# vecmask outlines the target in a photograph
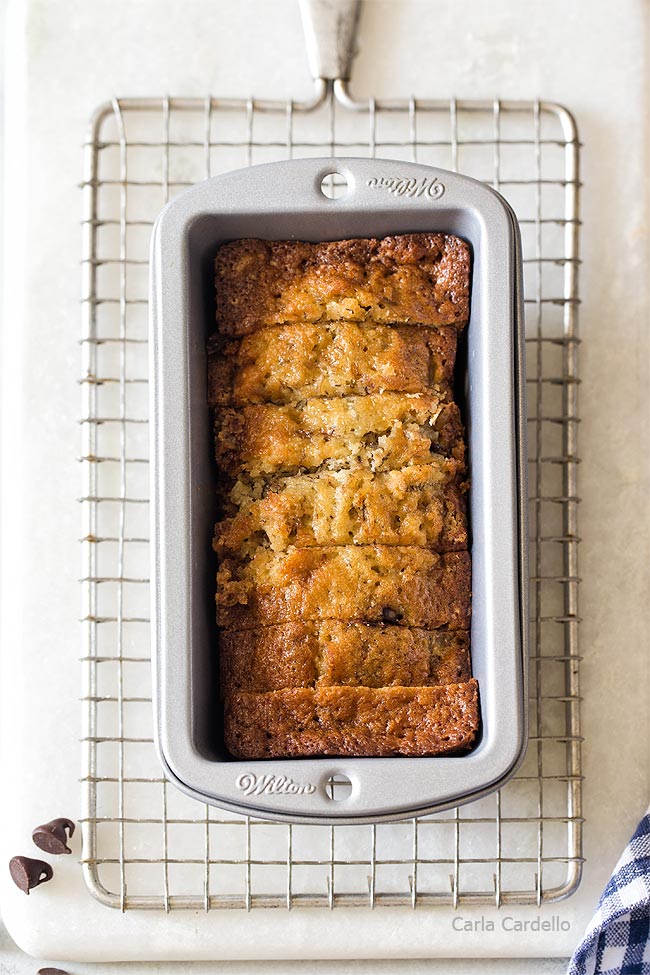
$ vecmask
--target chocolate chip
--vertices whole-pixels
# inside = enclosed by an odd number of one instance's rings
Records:
[[[30,890],[51,879],[53,875],[53,870],[50,864],[38,859],[22,856],[16,856],[9,861],[9,869],[14,883],[28,895]]]
[[[68,975],[68,973],[62,969],[51,967],[47,967],[38,969],[37,975]]]
[[[403,618],[403,614],[399,613],[391,608],[389,607],[383,607],[381,613],[382,611],[382,622],[390,624],[394,624],[399,622]]]
[[[75,825],[73,821],[64,817],[54,819],[47,823],[36,827],[32,833],[32,839],[36,846],[47,853],[56,855],[72,853],[67,844],[68,837],[72,837],[75,830]]]

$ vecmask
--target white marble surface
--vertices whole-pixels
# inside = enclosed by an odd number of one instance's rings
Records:
[[[622,0],[615,13],[605,0],[569,5],[559,0],[531,5],[419,0],[373,1],[365,9],[353,89],[358,93],[555,98],[577,114],[584,146],[581,390],[581,591],[585,756],[586,871],[580,892],[555,909],[571,921],[570,937],[489,943],[484,936],[450,937],[448,914],[388,912],[302,912],[243,915],[116,915],[88,899],[74,863],[64,864],[56,894],[44,888],[28,901],[0,874],[0,903],[9,929],[27,951],[66,958],[184,958],[352,956],[360,940],[377,959],[411,954],[411,961],[270,963],[226,962],[195,965],[196,972],[354,971],[451,972],[560,972],[562,961],[444,962],[414,960],[423,955],[565,955],[577,940],[618,855],[650,797],[648,670],[648,103],[647,4],[641,0]],[[0,862],[25,844],[25,824],[42,820],[41,807],[78,805],[78,585],[77,435],[79,195],[80,145],[91,108],[114,93],[234,94],[305,95],[311,90],[294,0],[226,2],[222,0],[137,0],[27,0],[14,4],[9,101],[8,289],[3,344],[3,772],[8,783],[1,815]],[[0,962],[8,972],[33,972],[38,966],[4,944],[0,947]],[[179,971],[175,963],[123,967],[125,971]],[[70,972],[92,971],[92,965],[69,961]]]
[[[181,971],[190,975],[564,975],[567,961],[560,959],[500,959],[472,961],[458,960],[363,961],[251,962],[166,963],[106,964],[73,963],[65,965],[70,975],[178,975]],[[5,934],[0,940],[0,975],[33,975],[45,960],[37,962],[17,949]]]

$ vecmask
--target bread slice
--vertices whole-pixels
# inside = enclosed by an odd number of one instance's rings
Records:
[[[241,339],[223,342],[217,334],[209,344],[208,365],[208,402],[211,407],[229,405],[238,406],[256,403],[294,403],[312,397],[372,394],[387,391],[418,393],[451,380],[455,361],[457,333],[454,327],[394,326],[370,323],[328,322],[321,325],[306,323],[266,327]]]
[[[234,691],[226,697],[224,725],[226,747],[234,757],[249,759],[318,755],[349,756],[438,755],[467,750],[474,741],[479,724],[478,689],[476,681],[472,679],[466,682],[429,687],[388,687],[384,688],[346,687],[293,688],[261,694]]]
[[[428,393],[416,394],[387,393],[339,398],[313,398],[296,405],[250,405],[239,409],[225,408],[217,410],[215,422],[217,463],[226,473],[235,478],[244,473],[254,478],[265,474],[302,472],[323,467],[335,470],[364,466],[373,471],[396,469],[412,464],[426,464],[434,451],[463,460],[464,448],[459,410],[451,398],[448,387],[440,386]]]
[[[218,331],[227,336],[242,336],[266,325],[343,320],[463,326],[468,322],[470,257],[468,245],[457,237],[439,234],[416,233],[378,239],[359,239],[320,243],[307,243],[296,241],[237,240],[220,248],[215,261],[216,317]]]
[[[267,692],[286,688],[341,685],[374,687],[401,686],[428,686],[466,681],[470,678],[469,630],[454,631],[414,629],[386,624],[372,625],[354,621],[327,620],[290,623],[237,632],[223,632],[220,637],[221,688],[228,691]]]
[[[419,545],[439,551],[461,550],[467,547],[467,533],[464,486],[460,476],[464,466],[455,460],[432,454],[431,463],[376,474],[365,469],[297,475],[277,479],[270,484],[237,482],[230,495],[230,503],[237,513],[216,524],[214,546],[220,557],[250,558],[259,546],[281,551],[291,546],[337,545],[379,543],[391,545]]]
[[[248,562],[224,559],[217,574],[217,622],[223,628],[233,630],[257,628],[286,622],[326,619],[353,619],[370,623],[383,623],[432,629],[445,626],[451,629],[464,629],[469,625],[471,578],[470,558],[466,551],[440,554],[414,546],[365,545],[361,546],[328,546],[289,550],[280,554],[260,548]]]

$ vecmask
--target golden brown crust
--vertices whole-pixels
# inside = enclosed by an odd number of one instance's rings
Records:
[[[438,387],[429,393],[415,394],[388,393],[340,398],[314,398],[297,405],[252,405],[238,409],[224,408],[217,411],[215,423],[217,463],[231,478],[246,473],[252,477],[280,472],[289,473],[317,469],[325,465],[330,469],[345,469],[363,466],[373,471],[396,469],[412,464],[427,464],[433,451],[461,459],[465,456],[460,415],[447,387]]]
[[[469,749],[479,726],[477,682],[470,678],[469,635],[471,580],[464,493],[465,451],[461,418],[451,392],[457,333],[468,321],[470,254],[463,240],[440,234],[408,234],[379,240],[352,240],[318,244],[240,240],[221,248],[215,262],[217,328],[208,346],[208,399],[215,412],[215,442],[223,520],[216,526],[215,547],[220,559],[217,587],[221,682],[225,703],[225,741],[232,754],[243,759],[317,755],[437,755]]]
[[[407,325],[359,324],[352,322],[333,322],[320,325],[307,323],[266,327],[239,340],[211,343],[208,360],[208,402],[211,407],[231,405],[238,406],[256,403],[292,403],[311,397],[373,394],[386,391],[417,393],[451,380],[454,367],[457,333],[454,327],[433,328]]]
[[[318,639],[314,623],[291,622],[282,625],[239,631],[222,631],[219,636],[220,682],[222,693],[227,694],[233,691],[262,692],[290,687],[306,687],[314,685],[318,677]]]
[[[353,619],[371,623],[389,623],[431,629],[445,626],[451,629],[464,629],[469,625],[471,579],[470,560],[467,552],[439,554],[413,546],[324,546],[276,553],[261,548],[249,562],[241,563],[228,558],[222,562],[217,577],[217,621],[222,628],[234,630],[254,628],[298,620]]]
[[[218,330],[226,336],[242,336],[266,325],[341,320],[411,323],[429,325],[466,325],[469,314],[469,248],[465,242],[454,236],[420,233],[376,239],[358,239],[315,244],[296,241],[237,240],[220,248],[215,261],[215,276]]]
[[[441,551],[462,550],[468,546],[464,488],[461,478],[462,464],[452,459],[434,456],[430,464],[375,474],[365,469],[298,475],[279,479],[264,492],[259,484],[247,485],[239,481],[231,492],[230,500],[238,513],[216,524],[214,546],[220,557],[249,558],[258,547],[281,551],[291,546],[363,544],[418,545]]]
[[[220,641],[221,687],[226,691],[268,692],[286,688],[341,685],[377,687],[396,686],[428,686],[466,681],[470,677],[469,654],[469,632],[465,630],[449,631],[399,627],[388,624],[371,625],[353,621],[328,620],[290,623],[236,632],[222,632]]]
[[[321,646],[318,661],[318,686],[334,686],[339,685],[375,687],[402,686],[434,686],[465,681],[470,678],[469,645],[469,630],[429,630],[384,624],[377,626],[351,621],[326,621],[318,624]]]
[[[392,687],[388,688],[342,687],[297,688],[261,694],[234,692],[227,696],[225,714],[225,741],[227,749],[237,758],[254,759],[289,756],[326,755],[357,756],[436,755],[465,750],[471,746],[479,726],[478,687],[475,679],[462,683],[431,687]]]

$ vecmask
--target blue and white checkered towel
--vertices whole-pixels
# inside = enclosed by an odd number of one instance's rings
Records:
[[[571,959],[567,975],[650,975],[650,808],[643,818],[617,865],[599,903],[598,908],[582,942]]]

